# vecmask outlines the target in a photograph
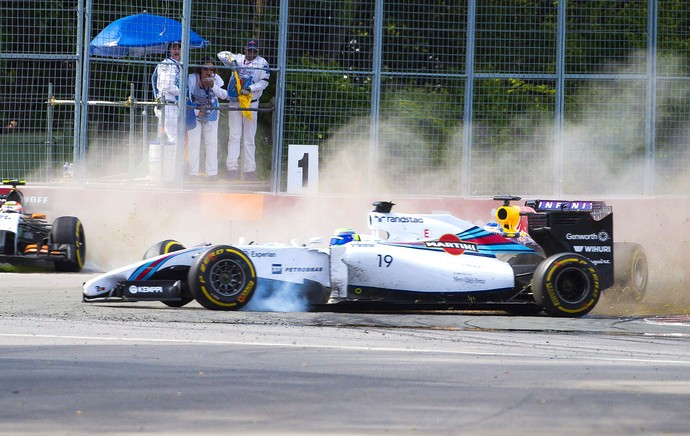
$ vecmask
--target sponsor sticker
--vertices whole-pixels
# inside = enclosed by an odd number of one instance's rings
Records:
[[[419,224],[424,223],[424,219],[420,217],[410,216],[401,216],[379,215],[373,215],[378,221],[380,223],[384,222],[393,223],[414,223]]]
[[[251,250],[250,252],[250,256],[252,257],[261,258],[268,257],[272,258],[277,256],[275,252],[263,252]]]
[[[575,252],[580,253],[584,252],[585,253],[609,253],[613,250],[611,246],[573,246]]]
[[[285,267],[283,272],[290,273],[311,272],[319,272],[323,271],[323,267]]]
[[[477,244],[463,241],[456,235],[452,234],[443,234],[438,240],[425,242],[425,246],[433,248],[440,248],[452,255],[462,255],[465,251],[478,252]]]
[[[130,294],[147,293],[163,293],[163,287],[159,286],[141,286],[131,285],[128,290]]]
[[[322,272],[324,267],[304,266],[300,266],[294,267],[288,266],[284,266],[281,264],[272,264],[271,273],[275,275],[286,273],[301,273]]]
[[[568,233],[565,235],[566,239],[571,240],[585,241],[588,240],[595,241],[606,242],[610,240],[610,236],[608,232],[604,231],[601,231],[597,233],[585,234],[578,234]]]
[[[593,211],[593,203],[586,201],[569,201],[547,200],[541,200],[538,205],[537,210],[544,211],[550,210],[557,211]]]

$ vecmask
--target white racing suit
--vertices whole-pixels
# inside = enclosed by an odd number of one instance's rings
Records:
[[[240,153],[240,145],[242,141],[244,162],[242,170],[247,173],[256,171],[255,152],[255,137],[257,129],[258,111],[252,111],[251,119],[243,115],[241,110],[228,110],[229,128],[228,153],[226,164],[228,171],[236,171],[238,167],[238,161]],[[264,58],[257,56],[251,61],[247,60],[244,54],[234,54],[224,50],[217,55],[223,64],[227,66],[235,66],[242,83],[242,88],[248,87],[251,93],[251,101],[250,108],[257,109],[259,105],[259,100],[264,90],[269,84],[270,71],[268,63]],[[240,108],[233,74],[231,74],[227,88],[229,105],[232,108]]]
[[[201,88],[199,74],[190,74],[188,80],[188,88],[192,104],[201,108],[195,110],[197,120],[196,127],[188,131],[188,152],[189,176],[199,176],[200,147],[202,135],[205,147],[205,174],[209,177],[216,176],[218,172],[218,131],[219,109],[207,109],[203,107],[218,107],[218,99],[228,99],[227,91],[221,88],[225,83],[218,74],[214,74],[214,88]]]
[[[180,63],[170,57],[166,57],[156,68],[153,74],[155,83],[156,94],[156,98],[162,97],[165,103],[164,108],[164,127],[168,142],[174,143],[177,136],[177,132],[178,112],[177,101],[179,97]]]

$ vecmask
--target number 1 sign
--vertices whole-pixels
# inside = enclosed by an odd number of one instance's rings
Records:
[[[318,192],[318,145],[288,145],[288,152],[287,183],[287,192],[295,194],[309,194]]]

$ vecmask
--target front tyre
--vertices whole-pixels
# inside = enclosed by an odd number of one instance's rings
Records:
[[[208,309],[228,311],[237,310],[247,304],[254,294],[257,282],[256,271],[254,265],[244,252],[232,246],[219,245],[210,248],[199,255],[192,264],[189,272],[188,281],[192,294],[199,304]]]
[[[186,248],[176,240],[168,239],[159,242],[150,247],[145,253],[143,257],[144,260],[161,255],[182,250]],[[194,300],[191,296],[185,295],[189,292],[183,292],[183,295],[181,296],[179,301],[162,301],[162,303],[170,307],[176,308],[184,306]]]
[[[86,256],[86,246],[84,230],[82,223],[78,218],[71,216],[64,216],[56,218],[52,225],[50,237],[51,242],[55,244],[65,244],[71,246],[68,252],[67,259],[54,262],[56,271],[61,272],[77,272],[81,271],[84,265]]]
[[[159,242],[150,247],[144,254],[143,257],[144,260],[164,254],[179,251],[186,248],[176,240],[168,239]]]
[[[596,305],[600,296],[600,282],[599,275],[593,263],[585,257],[572,253],[561,253],[549,257],[540,263],[535,270],[532,280],[532,289],[535,302],[542,307],[547,314],[558,317],[580,317],[590,312]]]

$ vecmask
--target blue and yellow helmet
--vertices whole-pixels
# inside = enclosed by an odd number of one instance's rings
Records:
[[[330,240],[330,246],[343,245],[348,243],[352,241],[360,241],[361,239],[359,235],[351,229],[347,228],[340,228],[336,229],[333,235]]]

